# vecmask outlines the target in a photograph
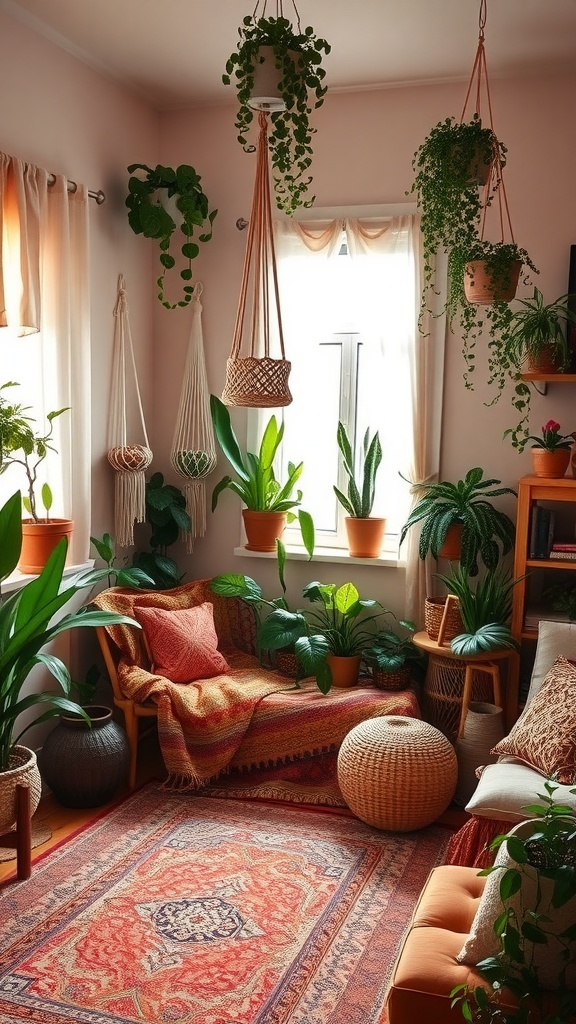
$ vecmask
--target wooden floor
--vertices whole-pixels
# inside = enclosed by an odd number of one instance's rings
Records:
[[[101,807],[81,810],[63,807],[51,793],[42,799],[33,820],[47,827],[51,832],[51,837],[32,850],[32,861],[43,852],[53,847],[87,823],[103,814],[109,806],[113,806],[130,792],[127,786],[117,792],[113,801]],[[139,752],[137,786],[153,779],[162,780],[165,776],[165,770],[155,735],[151,735],[141,742]],[[462,808],[452,804],[438,821],[454,830],[459,829],[468,817]],[[0,882],[16,879],[16,859],[8,861],[0,862]],[[14,842],[13,838],[1,837],[0,846],[7,846]]]

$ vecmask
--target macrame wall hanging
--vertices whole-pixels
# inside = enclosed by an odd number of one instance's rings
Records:
[[[267,129],[267,115],[261,111],[259,115],[259,132],[256,175],[238,308],[230,357],[227,361],[226,380],[221,401],[231,406],[264,407],[280,407],[288,405],[292,400],[288,384],[291,365],[285,356],[271,213]],[[279,344],[279,359],[271,356],[271,304],[275,307]],[[252,295],[248,354],[241,354],[249,289]]]
[[[115,541],[121,548],[134,544],[133,523],[145,521],[145,472],[152,460],[152,452],[149,447],[138,383],[128,312],[124,276],[118,275],[118,295],[114,313],[115,321],[114,332],[113,371],[108,460],[116,472],[115,485]],[[129,395],[127,359],[129,359],[131,370],[132,390]],[[140,430],[144,444],[134,443]],[[140,422],[138,428],[133,424],[139,416]]]
[[[185,480],[186,509],[192,520],[192,529],[186,536],[188,554],[193,551],[193,538],[204,536],[206,529],[206,508],[205,479],[216,467],[216,448],[211,416],[204,354],[202,328],[202,306],[200,301],[203,289],[201,282],[196,282],[192,302],[192,322],[177,421],[172,445],[171,462],[173,467]]]

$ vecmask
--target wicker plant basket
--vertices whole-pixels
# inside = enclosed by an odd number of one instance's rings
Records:
[[[409,688],[411,681],[411,676],[410,669],[407,665],[393,672],[387,672],[373,665],[372,670],[372,678],[374,686],[379,689],[392,692],[400,691]]]
[[[424,612],[425,629],[431,640],[438,640],[445,610],[446,599],[426,598]],[[444,625],[443,642],[447,642],[465,631],[458,604],[450,602],[446,611],[446,619]]]
[[[17,811],[16,802],[16,788],[18,784],[28,785],[30,792],[30,810],[31,816],[37,808],[40,800],[42,783],[37,763],[36,754],[31,750],[21,745],[16,745],[9,756],[8,769],[0,774],[0,834],[13,830],[16,824]]]

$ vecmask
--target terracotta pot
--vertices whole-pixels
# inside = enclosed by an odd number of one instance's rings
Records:
[[[16,745],[9,756],[8,767],[6,771],[0,772],[0,835],[15,828],[17,815],[16,800],[16,788],[20,783],[28,786],[30,790],[30,811],[31,817],[39,805],[41,793],[41,779],[35,752],[22,745]]]
[[[380,556],[383,544],[386,526],[386,519],[374,517],[363,518],[345,517],[345,524],[348,542],[349,552],[352,557],[376,558]]]
[[[484,154],[484,147],[479,145],[473,158],[470,163],[468,171],[468,184],[483,186],[487,184],[493,163],[493,159],[486,162]]]
[[[254,511],[243,508],[242,512],[247,540],[245,547],[249,550],[276,552],[276,539],[281,538],[286,525],[287,518],[285,513]]]
[[[353,656],[340,656],[329,654],[326,659],[332,674],[332,686],[338,688],[349,688],[355,686],[358,681],[361,659],[361,655]]]
[[[565,474],[570,462],[571,453],[569,449],[558,449],[555,451],[549,451],[543,448],[537,447],[530,448],[533,467],[533,475],[544,478],[562,478]]]
[[[444,542],[439,551],[439,556],[450,561],[459,561],[461,555],[463,527],[463,523],[453,523],[448,528]]]
[[[557,348],[554,346],[545,346],[537,356],[529,355],[527,357],[526,364],[527,372],[534,373],[558,373],[562,372],[561,361]]]
[[[22,521],[22,545],[20,558],[18,564],[19,571],[26,574],[39,574],[45,566],[50,555],[60,540],[64,537],[70,542],[74,525],[73,520],[61,519],[52,519],[47,522],[36,523],[33,519],[27,519]]]
[[[464,287],[466,298],[472,304],[490,304],[496,301],[511,302],[515,296],[522,264],[519,260],[511,262],[507,273],[503,274],[502,279],[497,282],[493,282],[490,275],[486,271],[486,261],[482,260],[468,262],[465,267],[464,278]]]

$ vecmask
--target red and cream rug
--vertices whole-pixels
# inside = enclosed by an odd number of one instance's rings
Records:
[[[0,895],[0,1022],[43,1024],[342,1024],[382,1024],[385,995],[396,952],[430,868],[441,861],[450,833],[436,826],[412,834],[386,834],[336,812],[171,794],[152,783],[35,862],[30,880],[6,884]]]

